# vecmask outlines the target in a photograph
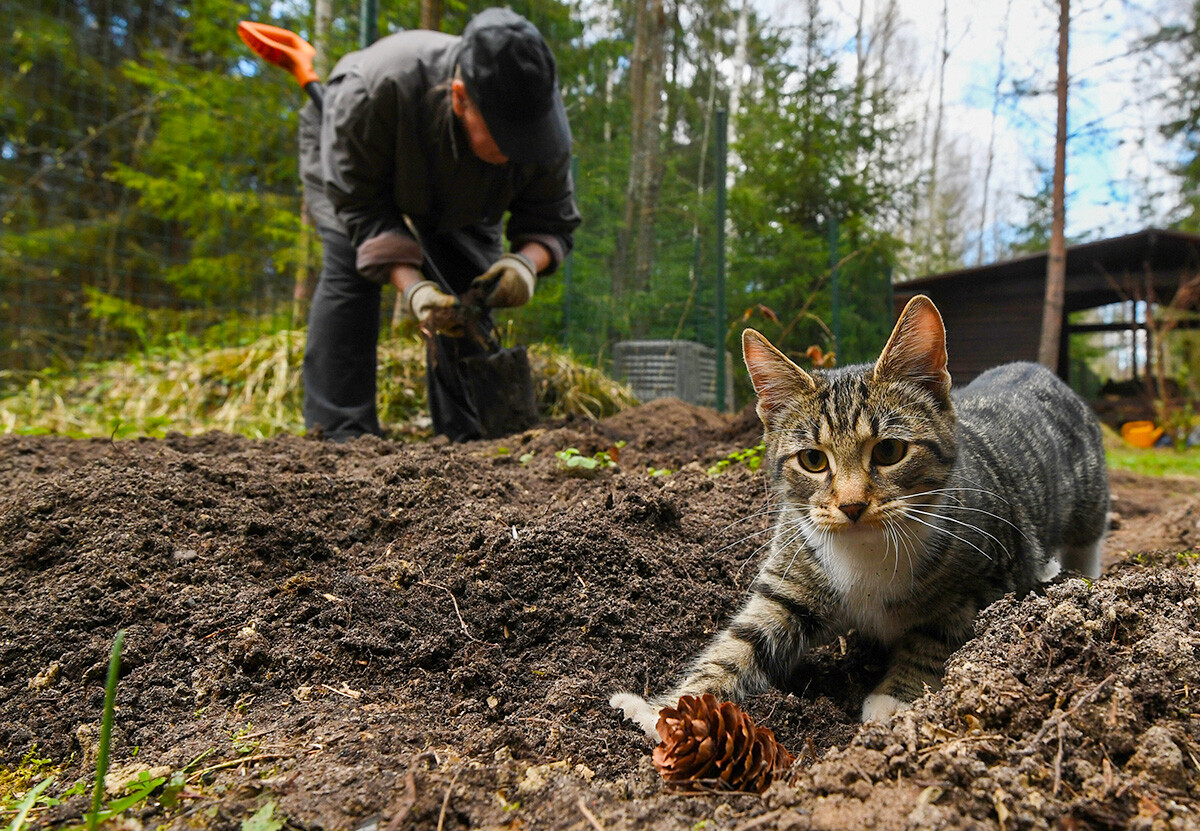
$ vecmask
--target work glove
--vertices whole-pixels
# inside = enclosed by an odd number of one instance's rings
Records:
[[[458,301],[454,296],[442,292],[433,281],[422,280],[409,287],[404,293],[403,300],[404,306],[425,332],[430,333],[457,334],[461,327],[461,323],[453,310]]]
[[[484,295],[486,304],[490,307],[512,308],[521,306],[528,302],[533,293],[536,279],[536,269],[530,258],[518,253],[505,253],[484,273],[472,282],[488,293]]]

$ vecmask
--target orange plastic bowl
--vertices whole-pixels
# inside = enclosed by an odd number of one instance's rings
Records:
[[[1157,427],[1152,421],[1132,421],[1124,424],[1121,428],[1121,436],[1127,443],[1140,448],[1149,448],[1154,446],[1164,432],[1163,427]]]

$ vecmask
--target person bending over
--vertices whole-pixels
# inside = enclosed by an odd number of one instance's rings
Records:
[[[481,437],[479,416],[457,369],[460,361],[484,350],[475,340],[438,331],[438,309],[449,307],[476,282],[485,286],[487,307],[518,307],[529,301],[539,277],[554,271],[569,252],[579,220],[570,172],[571,133],[559,92],[555,59],[534,24],[509,9],[491,8],[472,18],[461,37],[425,30],[403,31],[340,59],[327,82],[322,110],[309,103],[300,114],[300,169],[307,207],[323,240],[324,264],[311,305],[303,370],[305,427],[338,441],[380,431],[376,407],[376,358],[382,285],[391,284],[401,293],[403,307],[427,334],[427,391],[434,431],[458,442]],[[504,252],[502,229],[511,246]]]

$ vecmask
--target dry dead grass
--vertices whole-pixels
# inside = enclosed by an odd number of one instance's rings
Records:
[[[283,331],[264,337],[246,346],[204,351],[181,351],[81,367],[71,374],[47,373],[36,375],[0,399],[0,433],[127,437],[142,436],[159,437],[170,431],[191,434],[216,430],[258,438],[284,433],[304,433],[301,411],[301,365],[305,335],[300,331]],[[543,417],[561,417],[572,413],[596,420],[638,403],[629,388],[554,346],[536,345],[529,352]],[[379,350],[378,401],[382,423],[402,426],[421,419],[425,410],[424,347],[417,337],[398,337],[381,342]],[[421,431],[400,429],[401,434]]]

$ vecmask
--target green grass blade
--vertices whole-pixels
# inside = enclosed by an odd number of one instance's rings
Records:
[[[105,788],[104,784],[109,765],[112,723],[114,718],[115,700],[119,678],[120,656],[126,630],[119,630],[115,637],[110,658],[106,689],[92,806],[87,822],[88,831],[94,831],[98,823]]]
[[[8,831],[21,831],[24,827],[27,816],[41,794],[53,782],[54,776],[48,776],[28,791],[16,807],[16,815],[8,827]]]

